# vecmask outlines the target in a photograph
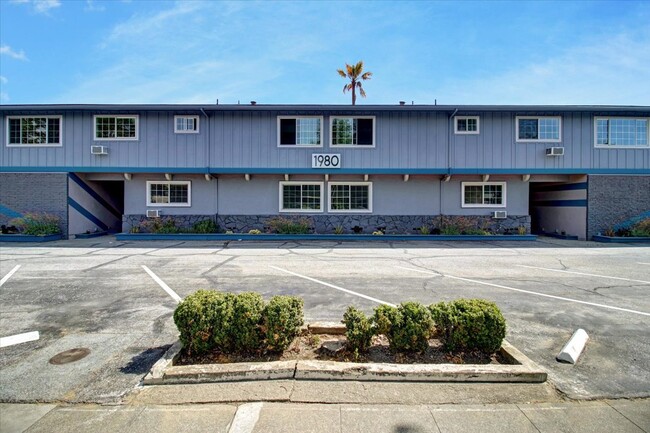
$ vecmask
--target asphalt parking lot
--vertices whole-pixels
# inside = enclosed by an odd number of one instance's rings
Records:
[[[0,338],[37,331],[40,339],[0,348],[0,402],[116,402],[136,386],[150,367],[178,336],[172,318],[175,302],[173,294],[183,297],[201,288],[240,292],[255,290],[267,298],[279,293],[303,296],[307,320],[340,320],[347,305],[355,305],[369,313],[381,302],[396,304],[410,299],[429,304],[469,296],[493,300],[501,307],[508,324],[507,339],[546,370],[559,391],[572,398],[650,397],[650,246],[605,245],[588,242],[542,239],[532,242],[374,242],[370,243],[302,242],[120,242],[111,237],[28,245],[4,244],[0,246]],[[556,363],[555,356],[577,328],[584,328],[591,338],[577,366]],[[48,361],[56,354],[78,347],[91,349],[88,356],[71,364],[53,365]]]

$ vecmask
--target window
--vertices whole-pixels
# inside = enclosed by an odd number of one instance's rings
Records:
[[[375,122],[375,117],[331,117],[331,146],[356,146],[375,147],[375,142],[374,140],[375,130],[374,126]]]
[[[649,143],[648,128],[648,118],[595,118],[595,143],[596,147],[650,147]]]
[[[20,117],[13,117],[11,116],[7,118],[7,146],[62,146],[61,135],[61,130],[62,116],[56,116]]]
[[[322,212],[323,204],[322,190],[323,188],[323,182],[280,182],[280,189],[279,206],[281,212]]]
[[[174,133],[199,133],[199,116],[174,116]]]
[[[372,184],[367,182],[329,182],[329,212],[372,212]]]
[[[95,122],[95,140],[138,140],[138,116],[131,115],[129,116],[106,116],[101,115],[97,116],[94,116]]]
[[[318,147],[322,146],[322,117],[278,117],[278,146],[313,146]]]
[[[462,207],[506,207],[506,182],[462,182]]]
[[[454,130],[455,134],[479,134],[479,116],[456,116],[454,121],[455,126]]]
[[[522,142],[561,142],[561,117],[545,117],[523,116],[516,117],[516,130],[517,141]]]
[[[147,206],[166,206],[191,207],[191,181],[147,181]]]

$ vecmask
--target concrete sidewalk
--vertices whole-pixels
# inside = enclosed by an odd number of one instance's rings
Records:
[[[64,406],[29,404],[0,404],[0,433],[29,432],[85,433],[102,432],[156,433],[175,432],[272,433],[276,432],[323,433],[333,432],[340,433],[367,432],[377,433],[438,432],[527,432],[650,433],[650,399],[637,400],[607,400],[603,401],[518,404],[466,405],[390,405],[322,404],[257,402],[240,404],[137,405],[109,406],[87,405]]]

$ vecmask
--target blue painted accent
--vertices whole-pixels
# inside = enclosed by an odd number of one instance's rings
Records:
[[[638,216],[629,219],[625,221],[614,226],[613,228],[615,231],[628,229],[639,222],[647,218],[650,218],[650,211],[646,212],[645,212]]]
[[[21,218],[23,215],[20,213],[11,209],[0,204],[0,214],[6,215],[7,216],[11,218]]]
[[[117,218],[121,220],[122,214],[109,203],[80,178],[75,173],[69,173],[68,176],[78,185],[107,210]]]
[[[192,168],[166,167],[91,167],[51,166],[41,167],[27,166],[23,167],[17,166],[0,167],[0,172],[72,172],[95,173],[161,173],[184,174],[285,174],[401,174],[441,175],[446,174],[502,174],[506,175],[541,174],[572,174],[595,175],[615,174],[646,175],[650,174],[650,169],[550,169],[528,168],[494,169],[490,168],[454,168],[450,170],[443,168],[414,169],[410,168],[346,168],[326,170],[307,167],[301,168],[293,168],[227,167]]]
[[[0,242],[24,242],[28,243],[37,242],[46,242],[60,240],[64,237],[60,234],[46,235],[42,236],[28,235],[23,235],[20,234],[16,235],[0,235]]]
[[[550,207],[587,207],[587,200],[542,200],[538,201],[531,202],[535,206]]]
[[[190,241],[194,240],[207,241],[245,241],[293,241],[314,240],[329,241],[333,240],[340,241],[510,241],[533,241],[537,239],[537,235],[488,235],[484,236],[474,235],[352,235],[318,234],[295,235],[263,234],[256,235],[248,234],[177,234],[121,233],[116,235],[116,240],[179,240]]]
[[[607,243],[650,243],[650,237],[614,237],[595,235],[591,237],[593,241]]]
[[[536,192],[547,192],[562,191],[583,190],[587,190],[587,182],[583,182],[579,183],[563,184],[558,185],[542,186],[533,186],[533,190]]]
[[[68,205],[76,210],[86,218],[95,224],[95,225],[106,232],[110,228],[98,218],[90,213],[89,211],[84,208],[77,202],[72,199],[73,198],[68,197]]]

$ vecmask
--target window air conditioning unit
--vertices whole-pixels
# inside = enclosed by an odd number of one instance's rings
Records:
[[[564,147],[549,147],[551,148],[546,148],[546,156],[563,156],[564,154]]]
[[[108,155],[108,149],[106,146],[92,145],[91,148],[91,154],[96,155]]]
[[[147,217],[150,218],[159,218],[160,216],[160,210],[156,209],[147,209],[146,214]]]
[[[507,218],[507,211],[493,211],[492,214],[492,218],[497,219],[503,219]]]

